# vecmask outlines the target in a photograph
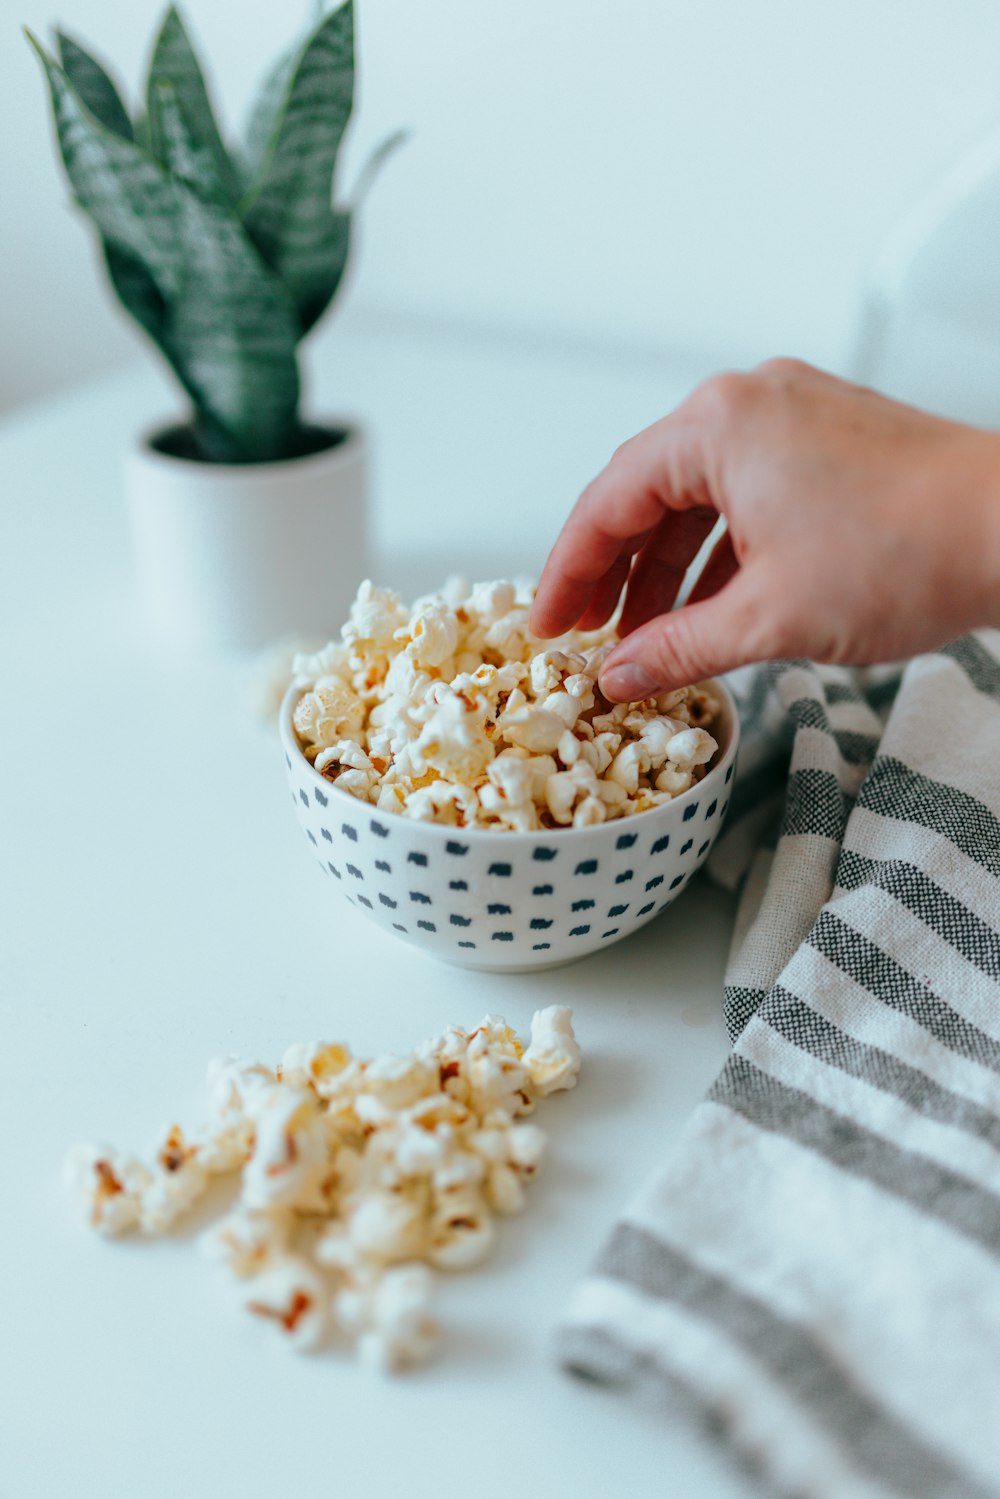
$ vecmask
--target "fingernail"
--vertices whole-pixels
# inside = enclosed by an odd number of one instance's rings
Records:
[[[658,689],[659,683],[640,663],[623,663],[603,672],[600,678],[600,686],[605,695],[618,701],[634,701],[649,696]]]

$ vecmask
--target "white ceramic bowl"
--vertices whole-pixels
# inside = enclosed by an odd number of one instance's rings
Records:
[[[667,804],[631,817],[587,828],[526,833],[444,827],[381,812],[327,782],[304,758],[292,724],[292,713],[303,689],[294,687],[285,695],[280,714],[280,732],[296,815],[331,886],[385,930],[446,961],[487,972],[531,971],[574,960],[631,934],[672,903],[707,856],[727,812],[740,734],[733,697],[721,682],[712,681],[723,707],[714,733],[720,745],[714,764],[701,782]]]

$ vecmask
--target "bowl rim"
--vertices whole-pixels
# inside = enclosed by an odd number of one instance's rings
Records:
[[[556,837],[562,842],[566,838],[601,835],[602,830],[630,828],[637,823],[664,814],[704,793],[709,784],[733,762],[740,743],[741,729],[738,708],[732,691],[720,677],[700,678],[698,685],[709,686],[720,695],[725,706],[730,737],[720,757],[701,780],[668,802],[632,815],[584,827],[562,827],[529,831],[496,828],[462,827],[408,818],[397,812],[381,812],[376,806],[342,791],[338,794],[344,802],[364,810],[371,816],[401,823],[412,831],[426,832],[432,837],[479,841],[500,838],[504,844],[536,842],[540,839]],[[278,727],[283,750],[296,756],[310,779],[327,794],[337,791],[336,784],[323,777],[305,757],[292,723],[293,707],[310,687],[293,681],[286,690],[279,710]]]

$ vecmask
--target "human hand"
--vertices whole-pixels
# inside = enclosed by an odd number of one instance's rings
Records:
[[[627,584],[619,633],[623,638],[603,666],[600,686],[609,700],[633,700],[759,660],[799,655],[825,662],[864,664],[933,649],[973,627],[1000,622],[1000,435],[936,418],[792,360],[773,360],[749,374],[718,375],[698,388],[678,409],[625,443],[581,496],[550,554],[537,590],[531,628],[545,638],[572,627],[597,628],[609,618]],[[728,524],[684,607],[671,611],[684,575],[721,514]]]

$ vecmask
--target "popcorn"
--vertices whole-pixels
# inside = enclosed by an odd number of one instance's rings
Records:
[[[388,1192],[376,1193],[363,1198],[349,1220],[349,1239],[359,1256],[383,1264],[419,1258],[424,1251],[427,1234],[427,1193],[413,1191],[404,1195]]]
[[[464,826],[474,818],[479,799],[476,792],[466,787],[439,779],[426,786],[411,792],[405,801],[404,814],[412,819],[437,822],[452,826]]]
[[[545,1136],[536,1126],[495,1122],[474,1135],[473,1145],[477,1152],[487,1163],[486,1196],[496,1212],[507,1215],[521,1211],[525,1201],[524,1182],[534,1174],[544,1148]]]
[[[323,1279],[302,1257],[283,1255],[272,1260],[257,1274],[251,1277],[241,1298],[246,1309],[257,1316],[269,1320],[280,1330],[291,1345],[300,1349],[315,1348],[322,1339],[328,1326],[329,1294]]]
[[[241,1168],[249,1158],[254,1145],[254,1130],[251,1120],[235,1117],[229,1122],[218,1122],[203,1129],[199,1135],[199,1163],[207,1174],[222,1174]]]
[[[490,1204],[496,1212],[505,1215],[516,1214],[522,1210],[525,1202],[525,1194],[518,1174],[508,1165],[501,1163],[491,1168],[488,1176],[487,1187],[487,1197]]]
[[[198,1145],[187,1143],[180,1126],[174,1125],[167,1130],[156,1151],[155,1169],[140,1195],[139,1223],[144,1233],[163,1234],[202,1195],[208,1183],[208,1173],[201,1161]]]
[[[415,765],[432,768],[447,777],[462,781],[475,780],[494,756],[494,749],[486,732],[486,708],[462,695],[444,687],[422,729],[415,745]]]
[[[432,1351],[438,1337],[438,1329],[430,1310],[434,1281],[426,1267],[418,1263],[393,1268],[377,1279],[367,1279],[340,1292],[333,1303],[339,1325],[356,1338],[359,1358],[365,1366],[381,1373],[391,1373],[424,1362]]]
[[[565,693],[576,701],[577,709],[577,716],[592,710],[595,704],[594,680],[582,670],[579,674],[567,676],[564,682]],[[581,660],[581,665],[585,664],[585,660]]]
[[[598,825],[607,819],[607,809],[605,803],[598,797],[588,795],[580,802],[573,814],[573,827],[582,827]]]
[[[292,671],[294,679],[305,684],[311,684],[322,678],[333,676],[346,677],[349,671],[350,653],[347,647],[339,643],[331,641],[320,650],[315,652],[296,652],[292,658]]]
[[[430,1308],[433,1268],[444,1271],[468,1270],[489,1254],[497,1235],[496,1218],[521,1211],[544,1148],[545,1134],[523,1118],[546,1093],[574,1086],[581,1058],[567,1010],[555,1007],[535,1015],[528,1048],[502,1018],[488,1014],[472,1032],[453,1026],[405,1054],[358,1059],[343,1043],[312,1041],[290,1046],[275,1070],[231,1056],[212,1063],[208,1072],[210,1122],[190,1138],[174,1124],[158,1140],[150,1164],[104,1146],[76,1146],[67,1163],[67,1182],[82,1214],[99,1233],[166,1233],[202,1194],[214,1172],[240,1172],[239,1199],[199,1241],[204,1255],[235,1279],[243,1306],[295,1348],[319,1347],[332,1333],[352,1344],[362,1364],[386,1372],[417,1364],[431,1355],[438,1333]],[[516,768],[522,790],[547,780],[551,764],[511,746],[502,762]]]
[[[454,611],[442,600],[427,603],[402,629],[396,632],[395,639],[405,642],[406,654],[415,662],[424,667],[437,668],[454,655],[459,639],[459,626]]]
[[[422,1265],[410,1265],[389,1271],[376,1285],[370,1299],[369,1324],[359,1339],[359,1356],[365,1365],[383,1373],[396,1371],[423,1362],[432,1350],[439,1333],[429,1309],[433,1285],[430,1273]]]
[[[666,793],[671,797],[678,795],[689,788],[694,782],[690,772],[680,770],[668,765],[657,776],[654,784],[658,791]]]
[[[478,1054],[471,1054],[467,1069],[471,1105],[479,1114],[488,1115],[499,1109],[511,1114],[528,1112],[533,1104],[527,1089],[529,1078],[525,1067],[519,1058],[500,1055],[493,1049],[484,1049]]]
[[[556,773],[556,760],[550,755],[530,755],[524,748],[514,747],[504,751],[493,760],[488,769],[489,784],[481,789],[479,795],[481,806],[493,813],[503,825],[522,831],[533,831],[539,827],[535,801],[544,796],[545,785],[550,775]]]
[[[541,712],[557,720],[562,727],[572,729],[583,711],[581,700],[566,690],[558,690],[547,695],[543,701]],[[593,707],[593,695],[591,691],[591,703]]]
[[[491,626],[510,613],[514,606],[516,594],[514,585],[507,580],[475,584],[468,599],[469,611],[487,626]]]
[[[223,1122],[237,1121],[243,1118],[250,1102],[258,1092],[269,1089],[276,1080],[275,1073],[261,1064],[252,1063],[236,1056],[228,1056],[211,1061],[207,1071],[207,1082],[210,1106],[214,1115]]]
[[[316,770],[332,783],[341,782],[341,788],[357,796],[365,797],[378,781],[378,771],[363,749],[353,740],[341,740],[317,754],[313,763]]]
[[[66,1184],[81,1212],[98,1232],[109,1237],[121,1234],[136,1226],[139,1221],[142,1195],[151,1180],[151,1172],[136,1158],[99,1145],[77,1145],[67,1159],[64,1173]]]
[[[540,643],[531,634],[528,622],[530,610],[528,606],[517,606],[490,625],[485,634],[485,643],[487,648],[495,652],[505,659],[517,659],[523,657],[530,647]]]
[[[299,700],[294,713],[294,726],[300,737],[320,747],[331,746],[342,737],[360,729],[365,717],[364,705],[352,691],[350,685],[336,677],[327,677],[320,680],[312,691],[308,692]]]
[[[305,755],[339,790],[388,812],[447,825],[528,831],[565,826],[590,826],[655,806],[699,781],[718,746],[708,730],[720,710],[717,700],[706,687],[681,688],[637,703],[608,706],[596,687],[600,666],[615,642],[609,631],[570,633],[543,649],[528,627],[533,588],[503,580],[474,585],[451,579],[439,592],[420,599],[407,611],[397,594],[364,582],[352,606],[340,641],[293,658],[294,681],[304,689],[292,717]],[[511,763],[512,752],[537,762],[529,776]],[[551,778],[578,769],[583,778],[571,785]]]
[[[390,1109],[398,1110],[409,1107],[434,1090],[437,1074],[430,1061],[416,1056],[401,1056],[387,1055],[369,1064],[365,1077],[367,1091],[373,1094]]]
[[[311,1087],[322,1097],[336,1091],[353,1061],[350,1050],[347,1046],[337,1043],[308,1042],[295,1044],[287,1049],[277,1070],[277,1076],[280,1081],[302,1087]]]
[[[673,736],[666,745],[666,757],[680,769],[691,770],[708,762],[717,748],[716,741],[705,731],[699,728],[691,728],[682,731]]]
[[[559,650],[547,650],[535,656],[530,663],[530,681],[532,690],[536,696],[548,693],[561,684],[570,668],[570,657]],[[576,657],[575,661],[583,663],[584,657]]]
[[[350,654],[355,660],[388,655],[397,630],[407,625],[408,617],[399,595],[390,590],[380,589],[367,580],[361,584],[350,610],[348,621],[342,632],[344,641],[350,649]]]
[[[437,1267],[450,1270],[462,1270],[470,1268],[482,1261],[491,1250],[495,1237],[495,1228],[485,1199],[479,1190],[470,1188],[450,1196],[436,1211],[431,1221],[427,1252],[428,1260]]]
[[[291,1231],[290,1222],[286,1216],[240,1208],[230,1214],[202,1236],[200,1243],[204,1257],[223,1266],[239,1277],[249,1277],[257,1274],[271,1262],[281,1257],[288,1249]]]
[[[628,742],[614,758],[607,772],[608,780],[618,784],[629,795],[635,795],[638,790],[640,776],[649,770],[651,765],[651,757],[647,744],[641,738]]]
[[[317,1206],[318,1191],[328,1160],[327,1137],[323,1117],[317,1100],[311,1092],[291,1086],[277,1086],[263,1095],[255,1095],[252,1117],[255,1128],[255,1146],[243,1174],[243,1201],[251,1208],[297,1207],[306,1208]]]
[[[569,772],[558,772],[548,778],[545,788],[545,800],[552,819],[557,824],[568,825],[572,820],[573,809],[579,794],[579,786]]]
[[[545,708],[536,709],[526,707],[514,712],[504,712],[498,724],[507,740],[512,744],[520,746],[535,754],[546,754],[556,750],[566,726],[565,718]],[[577,720],[575,710],[571,721]]]
[[[524,1064],[533,1090],[542,1096],[557,1090],[575,1087],[581,1059],[580,1049],[573,1033],[570,1009],[562,1006],[550,1006],[536,1013],[531,1022],[531,1043],[524,1054]]]
[[[441,1162],[431,1173],[431,1182],[440,1205],[442,1199],[448,1199],[453,1203],[457,1195],[478,1188],[484,1180],[487,1168],[485,1164],[474,1151],[461,1147],[454,1147],[445,1153]]]

